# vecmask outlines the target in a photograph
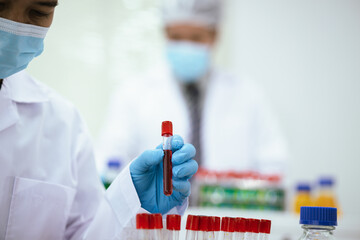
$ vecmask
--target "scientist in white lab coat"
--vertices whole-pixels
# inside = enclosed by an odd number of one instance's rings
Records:
[[[187,198],[190,193],[189,178],[197,171],[197,164],[193,159],[196,150],[192,145],[183,143],[181,137],[175,135],[172,141],[173,146],[173,194],[167,198],[162,191],[162,162],[163,152],[160,148],[143,152],[122,171],[106,193],[97,175],[91,142],[85,126],[75,108],[52,90],[37,81],[26,73],[25,69],[31,60],[43,52],[43,40],[52,22],[57,0],[20,0],[8,1],[0,0],[0,239],[12,240],[31,239],[41,240],[80,239],[125,239],[126,227],[130,225],[138,211],[160,212],[164,214],[170,211],[183,213],[187,205]]]
[[[212,63],[212,54],[216,43],[220,22],[222,0],[164,0],[163,13],[164,30],[167,42],[166,46],[167,64],[156,68],[122,87],[112,97],[108,116],[100,139],[99,158],[99,168],[105,165],[108,159],[117,159],[124,164],[138,154],[141,149],[150,147],[152,142],[159,137],[159,130],[150,127],[164,119],[173,120],[175,131],[185,136],[185,141],[191,141],[197,149],[197,155],[196,159],[201,167],[218,170],[253,170],[268,173],[282,173],[286,156],[286,150],[285,143],[276,121],[269,108],[268,103],[258,88],[250,82],[218,69]],[[153,110],[159,114],[152,115]]]

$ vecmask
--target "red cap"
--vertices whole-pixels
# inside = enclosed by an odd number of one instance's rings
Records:
[[[211,225],[210,220],[211,219],[207,216],[199,216],[200,220],[199,218],[199,230],[202,231],[209,231],[210,223]]]
[[[208,227],[207,231],[211,232],[214,231],[214,224],[213,220],[211,216],[206,217],[208,218]]]
[[[236,217],[236,222],[235,231],[238,232],[247,232],[248,226],[247,227],[248,223],[248,220],[246,218],[242,218],[238,217],[237,219]]]
[[[259,228],[260,220],[258,219],[248,219],[248,232],[257,233],[259,233]]]
[[[220,222],[220,217],[215,216],[211,217],[212,219],[212,226],[213,224],[212,228],[213,227],[212,231],[220,231],[220,224],[221,220]]]
[[[149,218],[150,221],[149,222],[150,229],[162,229],[163,227],[162,217],[161,214],[151,214]]]
[[[148,229],[150,228],[149,223],[149,217],[150,215],[146,213],[140,213],[142,214],[137,214],[136,217],[136,228],[139,229]]]
[[[198,231],[199,229],[199,218],[200,220],[199,216],[192,215],[188,215],[187,220],[186,226],[186,230]]]
[[[221,230],[225,232],[234,232],[235,228],[235,218],[227,217],[223,217],[222,219],[221,226]]]
[[[175,230],[179,231],[181,227],[181,216],[179,215],[174,214],[172,215],[167,215],[167,229],[170,230]]]
[[[148,217],[149,227],[149,229],[155,229],[155,219],[154,215],[150,214]]]
[[[259,228],[259,232],[262,233],[270,234],[271,226],[271,222],[270,220],[262,219],[261,219]]]
[[[173,134],[173,126],[171,121],[163,121],[162,124],[162,134],[161,134],[162,136],[167,135],[168,135],[172,136]]]

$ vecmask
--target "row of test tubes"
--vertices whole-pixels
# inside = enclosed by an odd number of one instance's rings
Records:
[[[166,215],[166,229],[163,228],[163,219],[161,214],[154,214],[140,213],[142,214],[137,214],[136,219],[136,226],[137,230],[136,239],[139,240],[179,240],[179,235],[181,227],[181,215]]]
[[[264,219],[243,218],[237,217],[238,218],[228,217],[206,216],[188,215],[186,225],[186,240],[269,240],[270,231],[271,229],[271,221]],[[145,213],[137,215],[136,220],[137,235],[136,240],[179,240],[181,225],[181,215],[166,215],[166,229],[163,228],[163,219],[161,214],[148,214]]]
[[[212,216],[204,216],[188,215],[186,226],[186,240],[231,240],[269,240],[269,236],[271,227],[271,221],[264,219],[249,219],[237,217],[238,218],[226,217],[222,217],[220,222],[220,217]]]

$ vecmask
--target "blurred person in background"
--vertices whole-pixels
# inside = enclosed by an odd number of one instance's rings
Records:
[[[117,161],[124,165],[135,156],[139,154],[140,150],[148,147],[160,137],[160,121],[173,120],[175,131],[185,136],[185,141],[191,141],[197,149],[196,159],[201,167],[216,170],[248,170],[259,171],[263,173],[282,173],[287,155],[284,138],[264,96],[256,85],[217,68],[213,63],[213,54],[217,41],[221,20],[222,0],[168,0],[163,2],[162,11],[162,18],[166,40],[166,49],[167,63],[162,66],[155,67],[149,72],[140,77],[135,81],[131,81],[123,86],[112,97],[107,118],[100,139],[98,154],[99,167],[103,168],[107,161]],[[181,106],[179,111],[175,110],[174,106]]]
[[[57,0],[18,0],[14,1],[0,0],[0,180],[0,239],[35,239],[39,240],[82,239],[124,239],[125,228],[131,224],[137,212],[146,210],[150,212],[164,214],[169,212],[184,213],[190,191],[189,179],[197,171],[197,164],[193,159],[196,151],[191,144],[185,144],[180,136],[174,136],[172,140],[173,160],[173,184],[174,190],[172,196],[164,196],[162,182],[163,177],[161,164],[164,153],[160,148],[145,151],[130,163],[118,176],[106,193],[96,172],[92,143],[86,126],[75,107],[51,89],[34,79],[25,70],[31,61],[42,53],[44,39],[52,23]]]

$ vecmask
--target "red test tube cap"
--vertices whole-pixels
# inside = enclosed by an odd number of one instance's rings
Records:
[[[148,229],[150,228],[149,223],[150,222],[149,219],[149,214],[143,213],[139,214],[137,214],[136,217],[136,228],[139,229]]]
[[[211,231],[220,231],[220,225],[221,221],[220,217],[214,216],[210,218],[212,219],[213,230]]]
[[[209,224],[210,226],[209,217],[207,216],[198,216],[200,217],[199,222],[199,230],[202,231],[209,231]]]
[[[224,232],[234,232],[235,228],[235,218],[227,217],[223,217],[222,219],[221,226],[221,230]]]
[[[148,217],[149,224],[149,228],[147,229],[155,229],[155,218],[153,214],[150,214]]]
[[[235,231],[238,232],[246,232],[248,227],[247,228],[248,222],[249,221],[245,218],[241,218],[240,217],[236,218],[236,224]]]
[[[261,219],[259,228],[259,232],[262,233],[270,234],[271,228],[271,222],[270,220],[262,219]]]
[[[153,229],[162,229],[163,227],[162,215],[160,214],[151,214],[150,223],[150,228]]]
[[[199,216],[192,215],[188,215],[186,225],[186,230],[198,231],[199,229]]]
[[[162,124],[162,131],[161,135],[164,136],[164,135],[168,135],[172,136],[173,134],[173,126],[171,121],[163,121]]]
[[[259,233],[259,229],[260,221],[259,219],[248,219],[248,232],[257,233]]]
[[[170,230],[174,230],[179,231],[181,227],[181,216],[179,215],[173,214],[171,215],[167,215],[167,219],[166,217],[167,223],[167,229]]]

